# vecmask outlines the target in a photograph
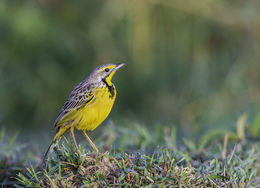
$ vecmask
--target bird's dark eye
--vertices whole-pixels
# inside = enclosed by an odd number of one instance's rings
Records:
[[[107,68],[106,67],[105,72],[109,72],[109,70],[111,69]]]

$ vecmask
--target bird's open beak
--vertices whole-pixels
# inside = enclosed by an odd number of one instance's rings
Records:
[[[123,63],[119,63],[118,65],[117,63],[113,70],[114,71],[118,70],[120,68],[126,64]]]

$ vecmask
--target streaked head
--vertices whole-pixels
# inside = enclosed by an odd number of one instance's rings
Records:
[[[93,79],[97,81],[101,81],[104,80],[109,84],[107,85],[112,85],[112,84],[111,80],[116,71],[124,65],[123,63],[118,63],[120,64],[105,64],[98,67],[92,72],[90,76],[91,76],[91,79]]]

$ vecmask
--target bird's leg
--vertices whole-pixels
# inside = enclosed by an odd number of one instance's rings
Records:
[[[70,131],[73,141],[74,144],[78,153],[80,153],[78,147],[75,137],[74,132],[74,127],[72,127],[71,126]]]
[[[82,130],[82,132],[85,137],[95,151],[97,153],[99,153],[99,150],[98,149],[88,136],[85,131]]]

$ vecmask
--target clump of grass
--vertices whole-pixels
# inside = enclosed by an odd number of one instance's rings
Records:
[[[260,170],[256,167],[260,167],[260,155],[259,144],[251,144],[237,143],[231,150],[227,149],[224,155],[220,152],[214,155],[211,149],[204,148],[200,152],[190,149],[178,149],[172,152],[167,149],[158,149],[151,154],[141,153],[133,154],[121,152],[113,150],[109,152],[101,153],[87,153],[81,147],[80,154],[76,153],[75,148],[66,140],[62,144],[57,146],[54,150],[53,155],[48,160],[48,165],[46,169],[39,169],[36,171],[32,168],[28,169],[26,176],[21,173],[18,175],[18,179],[23,186],[36,187],[70,187],[121,186],[143,186],[154,185],[158,186],[215,187],[247,187],[256,185],[260,183]]]

